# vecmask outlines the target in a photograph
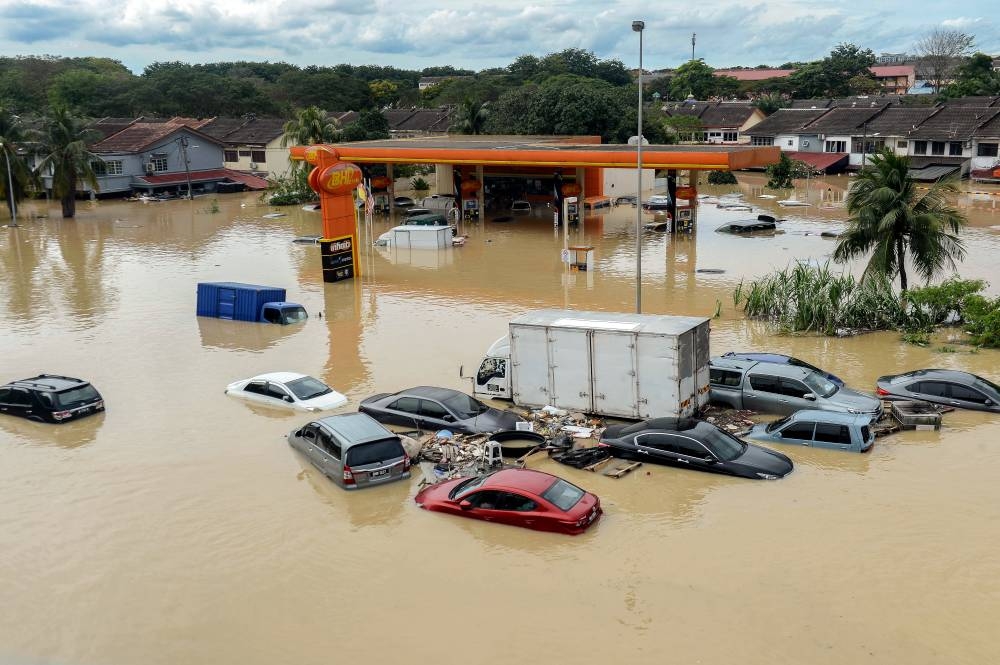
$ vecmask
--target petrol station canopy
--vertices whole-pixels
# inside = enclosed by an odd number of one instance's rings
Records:
[[[461,135],[409,138],[330,144],[341,160],[357,163],[416,163],[521,166],[631,168],[637,168],[637,150],[635,145],[601,144],[598,137],[506,136],[465,136]],[[751,168],[762,168],[778,161],[781,149],[771,146],[717,145],[642,145],[642,166],[649,169],[733,170]]]

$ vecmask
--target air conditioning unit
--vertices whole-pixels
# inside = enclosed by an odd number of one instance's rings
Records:
[[[802,146],[807,147],[811,144],[810,143],[809,140],[803,140],[802,142]]]
[[[258,168],[258,164],[254,162],[250,162],[249,167],[251,170],[255,170]]]
[[[154,163],[148,161],[145,165],[145,172],[148,173],[154,173],[155,171],[155,167]]]

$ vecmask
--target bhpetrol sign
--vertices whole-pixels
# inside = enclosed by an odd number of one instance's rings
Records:
[[[361,169],[352,163],[344,162],[338,162],[321,171],[316,177],[316,183],[322,191],[334,195],[350,194],[362,181],[363,175]]]

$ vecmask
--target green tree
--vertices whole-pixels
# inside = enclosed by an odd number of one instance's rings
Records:
[[[14,208],[24,197],[24,193],[33,182],[33,176],[20,152],[20,148],[28,142],[29,133],[22,124],[19,117],[11,113],[6,109],[0,106],[0,192],[12,218],[14,214]]]
[[[783,151],[779,158],[779,162],[771,165],[767,167],[766,172],[769,177],[766,187],[777,189],[789,189],[793,187],[793,179],[805,177],[809,174],[809,166],[801,161],[791,159]]]
[[[518,83],[523,84],[535,80],[538,76],[541,70],[540,62],[538,58],[532,55],[521,55],[512,62],[507,68],[509,75]]]
[[[871,49],[863,49],[853,44],[841,43],[827,57],[820,61],[806,64],[795,71],[788,79],[795,98],[805,99],[824,97],[842,97],[850,95],[854,91],[874,85],[874,75],[869,69],[876,59]],[[870,83],[861,79],[870,79]]]
[[[981,53],[976,53],[967,60],[957,69],[955,82],[947,87],[942,91],[944,96],[950,98],[966,96],[991,96],[1000,94],[1000,72],[993,70],[992,63],[993,59],[988,55]]]
[[[697,59],[688,62],[678,68],[670,82],[670,98],[677,101],[685,100],[690,93],[696,99],[704,100],[718,93],[720,85],[732,85],[732,83],[721,80],[728,78],[738,86],[738,81],[731,77],[715,77],[713,68],[705,64],[704,59]]]
[[[357,120],[345,126],[340,136],[341,141],[357,141],[387,139],[391,137],[387,119],[381,111],[373,109],[368,109],[359,113]]]
[[[670,143],[676,143],[684,141],[694,141],[698,139],[698,135],[705,130],[701,119],[694,115],[679,114],[677,115],[672,115],[663,120],[663,124],[666,134],[671,137]]]
[[[87,145],[100,138],[99,134],[88,128],[85,120],[74,116],[66,107],[54,107],[44,120],[40,145],[40,152],[44,156],[36,167],[36,173],[43,174],[50,173],[52,178],[52,190],[53,196],[60,199],[63,218],[75,218],[77,186],[81,182],[90,185],[95,192],[99,190],[98,178],[93,166],[94,162],[99,162],[101,158],[88,150]]]
[[[369,82],[369,89],[377,107],[383,108],[392,104],[399,98],[398,85],[391,81],[384,79]]]
[[[454,119],[450,127],[451,130],[463,134],[470,134],[477,135],[483,133],[489,116],[490,106],[488,102],[482,102],[467,98],[457,107]]]
[[[766,94],[759,97],[753,102],[753,106],[759,109],[766,115],[770,115],[779,109],[787,107],[790,102],[780,95],[774,94]]]
[[[295,117],[284,124],[281,143],[283,147],[290,145],[307,145],[336,142],[339,135],[339,124],[334,118],[329,117],[325,111],[315,106],[311,106],[297,111]]]
[[[862,169],[849,191],[846,206],[849,216],[847,229],[839,238],[834,254],[835,261],[843,262],[871,252],[864,276],[878,274],[893,279],[898,272],[902,292],[908,289],[906,266],[908,258],[918,274],[926,281],[947,267],[955,268],[956,261],[964,257],[964,244],[958,235],[968,221],[947,199],[957,191],[954,181],[938,181],[926,191],[917,190],[915,181],[908,175],[909,159],[885,148],[870,157],[870,165]]]

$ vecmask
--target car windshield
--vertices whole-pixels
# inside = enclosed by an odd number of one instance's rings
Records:
[[[1000,395],[1000,386],[982,377],[978,377],[973,381],[973,385],[981,389],[992,389],[995,395]]]
[[[703,432],[699,432],[701,442],[714,454],[720,459],[724,461],[731,461],[742,455],[746,449],[747,444],[730,434],[713,426],[705,428]]]
[[[463,393],[457,393],[442,400],[445,406],[456,415],[459,420],[462,420],[474,417],[489,410],[489,407],[475,399]]]
[[[542,497],[562,510],[567,511],[579,502],[585,493],[582,489],[562,479],[556,479],[554,483],[544,492],[542,493]]]
[[[789,417],[785,417],[778,420],[772,422],[767,425],[765,429],[768,433],[772,432],[781,427],[792,419]]]
[[[91,385],[87,384],[73,389],[55,393],[56,400],[59,406],[64,407],[68,407],[101,398],[99,394]]]
[[[466,495],[482,486],[492,474],[486,474],[486,475],[471,477],[461,482],[454,487],[449,494],[449,498],[455,499]]]
[[[308,400],[332,392],[332,389],[320,381],[312,377],[307,376],[289,382],[284,385],[300,400]]]
[[[836,393],[838,389],[837,385],[815,372],[810,372],[803,377],[804,381],[809,388],[822,397],[829,397]]]
[[[398,438],[393,438],[374,441],[352,447],[348,450],[346,461],[347,466],[363,466],[379,462],[383,462],[404,457],[405,452]]]
[[[297,307],[293,308],[284,309],[282,313],[285,324],[305,321],[308,317],[307,313],[303,307]]]

